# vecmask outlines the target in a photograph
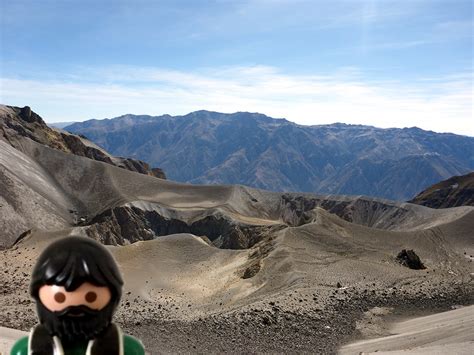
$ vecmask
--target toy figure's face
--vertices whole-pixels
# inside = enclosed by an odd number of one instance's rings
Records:
[[[85,282],[76,289],[70,292],[66,291],[64,287],[56,285],[44,285],[39,290],[39,298],[41,303],[49,310],[53,312],[60,312],[70,307],[81,306],[85,306],[93,310],[100,310],[106,307],[111,299],[111,293],[108,287],[99,287],[87,282]],[[69,313],[70,316],[83,316],[84,314],[79,311],[75,313]]]
[[[49,245],[41,254],[33,270],[32,278],[30,286],[30,294],[35,299],[38,317],[41,324],[46,327],[50,335],[57,336],[62,340],[73,341],[89,340],[94,338],[109,326],[116,308],[120,300],[123,282],[115,261],[109,251],[105,247],[89,238],[72,236],[64,238],[60,238]]]
[[[109,325],[116,305],[111,290],[108,286],[98,286],[86,281],[81,284],[77,288],[72,291],[67,291],[64,286],[56,285],[46,285],[40,286],[38,290],[37,309],[41,323],[47,327],[51,334],[57,335],[62,339],[68,339],[72,341],[92,339]]]

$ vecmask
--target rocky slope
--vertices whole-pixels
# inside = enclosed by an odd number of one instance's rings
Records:
[[[141,159],[164,168],[171,180],[185,182],[211,184],[240,184],[275,191],[302,191],[306,192],[376,196],[395,200],[406,201],[425,188],[436,182],[454,175],[461,175],[474,169],[474,138],[448,134],[440,134],[415,128],[397,129],[379,129],[374,127],[338,124],[314,126],[301,126],[282,119],[274,119],[260,114],[246,113],[225,114],[205,111],[199,111],[183,116],[172,117],[168,115],[158,117],[127,115],[112,119],[84,121],[65,128],[71,132],[84,135],[113,154]]]
[[[19,236],[33,228],[52,230],[72,227],[107,244],[123,245],[173,233],[191,233],[202,236],[218,247],[238,249],[251,247],[281,228],[304,225],[318,219],[317,209],[322,208],[352,223],[388,230],[407,230],[435,225],[441,220],[445,222],[450,218],[458,218],[463,209],[444,214],[421,206],[363,197],[300,194],[271,192],[240,186],[223,185],[219,186],[189,185],[159,179],[119,168],[109,164],[70,154],[43,145],[24,137],[18,137],[21,152],[0,139],[0,177],[5,188],[0,192],[0,219],[2,231],[1,246],[11,246]]]
[[[417,195],[416,197],[409,202],[433,208],[447,208],[461,206],[474,206],[474,172],[461,176],[455,176],[431,186]]]
[[[21,150],[21,137],[26,137],[34,141],[61,151],[103,162],[143,174],[155,176],[161,178],[166,178],[164,173],[160,168],[151,169],[147,163],[137,160],[126,158],[118,158],[112,156],[83,137],[77,136],[64,131],[53,129],[48,126],[39,115],[34,112],[27,106],[22,108],[0,105],[0,138],[14,147]]]
[[[268,192],[241,186],[205,186],[181,184],[135,173],[132,169],[119,169],[108,161],[110,156],[106,152],[84,144],[82,139],[49,129],[40,118],[33,113],[25,119],[21,117],[21,109],[8,109],[10,113],[9,119],[3,118],[4,139],[0,141],[0,178],[4,187],[0,193],[0,218],[2,230],[1,246],[8,247],[31,229],[53,230],[67,228],[78,228],[84,233],[107,244],[123,245],[175,233],[189,233],[203,237],[208,242],[221,248],[240,249],[250,248],[283,228],[311,223],[318,218],[317,208],[322,208],[352,223],[387,230],[410,230],[435,225],[441,216],[437,212],[419,206],[363,197]],[[455,211],[442,219],[459,217]],[[72,147],[76,147],[79,154],[69,154]],[[89,159],[90,154],[98,159]]]

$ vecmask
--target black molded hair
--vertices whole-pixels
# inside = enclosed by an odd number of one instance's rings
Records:
[[[91,283],[97,286],[106,286],[110,288],[112,296],[112,300],[117,304],[120,299],[122,291],[123,281],[114,258],[111,254],[104,246],[89,238],[72,236],[60,239],[49,245],[41,254],[33,270],[30,286],[30,293],[33,298],[38,299],[39,288],[44,285],[56,285],[63,286],[68,292],[77,289],[82,283],[87,282]]]

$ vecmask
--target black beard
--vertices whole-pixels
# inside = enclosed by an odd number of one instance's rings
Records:
[[[37,301],[37,311],[39,318],[41,324],[45,326],[51,336],[58,336],[62,341],[71,342],[91,340],[95,338],[109,326],[116,306],[114,302],[110,302],[106,307],[101,310],[93,310],[86,306],[74,306],[68,307],[62,311],[56,312],[50,311],[41,304],[41,302]]]

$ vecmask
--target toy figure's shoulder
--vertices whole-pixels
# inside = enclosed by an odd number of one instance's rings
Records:
[[[132,336],[124,335],[123,337],[124,351],[124,355],[144,355],[145,353],[144,348],[142,344],[139,340]],[[11,350],[10,355],[28,355],[28,337],[26,336],[18,340],[14,345]]]
[[[125,333],[123,337],[124,349],[124,355],[144,355],[145,353],[144,348],[141,342],[141,341],[134,337],[126,334]]]
[[[15,343],[10,352],[10,355],[28,355],[28,336],[26,336],[21,338]]]

